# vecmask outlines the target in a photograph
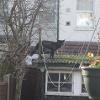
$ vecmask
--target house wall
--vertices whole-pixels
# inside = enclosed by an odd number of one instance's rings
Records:
[[[59,13],[60,13],[59,17],[60,15],[59,24],[60,24],[59,31],[59,39],[65,39],[67,41],[90,41],[91,37],[92,37],[93,31],[95,29],[81,29],[76,27],[76,18],[77,12],[76,8],[77,4],[77,0],[68,0],[70,1],[66,0],[60,0],[60,6],[59,10],[60,8]],[[97,23],[98,19],[100,16],[100,10],[99,12],[100,6],[100,0],[96,0],[92,1],[94,2],[93,12],[94,16],[93,18],[94,22],[94,27]],[[96,36],[96,34],[95,35],[93,39],[93,41],[97,41]],[[66,25],[67,22],[70,22],[70,25]],[[99,28],[100,25],[99,24],[98,27]],[[100,24],[100,22],[98,23]],[[98,31],[98,29],[96,30]],[[94,33],[98,33],[96,32]]]

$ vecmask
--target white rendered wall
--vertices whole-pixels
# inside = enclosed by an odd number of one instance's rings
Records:
[[[93,33],[93,30],[80,30],[76,28],[76,16],[77,12],[76,7],[76,1],[78,0],[60,0],[60,9],[59,11],[60,15],[59,24],[60,22],[59,29],[59,39],[63,40],[64,39],[67,41],[90,41],[91,38]],[[100,0],[94,0],[94,18],[95,26],[97,22],[99,17],[100,17]],[[96,33],[93,39],[93,41],[97,41],[96,37]],[[67,21],[71,22],[70,23],[70,24],[68,27],[66,24]]]

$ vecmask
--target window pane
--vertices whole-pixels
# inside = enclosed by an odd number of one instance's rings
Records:
[[[59,74],[57,73],[49,73],[48,79],[49,83],[50,81],[57,82],[58,82],[59,78]]]
[[[82,93],[86,93],[86,89],[84,84],[82,84]]]
[[[93,9],[93,0],[77,0],[77,10],[87,10],[92,11]]]
[[[48,83],[47,86],[47,91],[58,91],[58,83]]]
[[[82,76],[82,87],[81,91],[82,93],[86,93],[86,90],[83,78]]]
[[[67,84],[60,83],[60,91],[63,92],[72,92],[72,84],[70,83],[65,83]]]
[[[93,28],[93,14],[91,13],[77,13],[77,27],[91,28]]]
[[[63,82],[72,82],[72,73],[61,73],[60,76],[60,81]]]
[[[60,86],[60,91],[63,92],[72,92],[72,73],[61,73],[60,76],[60,83],[61,81]]]

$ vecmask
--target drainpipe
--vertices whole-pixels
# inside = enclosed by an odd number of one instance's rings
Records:
[[[59,39],[59,8],[60,0],[57,0],[57,42]]]
[[[38,47],[39,51],[39,61],[41,58],[41,46],[42,48],[41,43],[41,28],[39,28],[39,49]]]

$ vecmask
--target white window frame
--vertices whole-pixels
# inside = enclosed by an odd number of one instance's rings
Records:
[[[79,0],[79,1],[77,0],[77,5],[76,8],[77,10],[83,11],[84,9],[85,11],[93,11],[94,10],[94,0],[90,0],[92,2],[92,5],[89,4],[88,6],[91,6],[91,8],[86,9],[86,4],[83,4],[83,2],[81,2],[82,5],[80,5],[78,6],[78,4],[80,3],[80,1],[82,1],[82,0]],[[84,5],[85,6],[85,8],[83,8],[82,6]],[[79,7],[82,7],[82,8],[79,8]],[[87,2],[87,0],[86,1]],[[84,1],[84,0],[83,0]]]
[[[82,84],[84,84],[85,85],[83,81],[82,80],[82,75],[81,78],[81,94],[83,95],[87,95],[87,93],[86,92],[82,92]]]
[[[46,72],[45,79],[45,95],[55,95],[68,96],[88,96],[88,94],[86,93],[82,93],[81,88],[82,90],[82,80],[81,82],[82,78],[81,73],[80,71],[72,71],[74,72],[70,71],[59,71],[57,70],[55,71],[50,70]],[[47,73],[72,73],[72,92],[64,92],[56,91],[58,92],[54,91],[48,91],[47,88],[48,80],[48,76],[49,74]]]
[[[76,1],[76,28],[74,29],[79,30],[85,31],[83,30],[88,31],[93,31],[95,26],[95,22],[94,11],[94,0],[93,2],[93,6],[92,10],[81,10],[77,9],[77,0]],[[92,14],[93,18],[93,27],[87,27],[77,26],[77,14],[79,13],[87,13]]]

